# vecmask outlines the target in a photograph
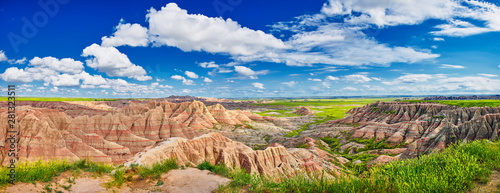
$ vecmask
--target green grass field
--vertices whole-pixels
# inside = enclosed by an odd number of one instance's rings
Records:
[[[275,100],[275,102],[271,103],[266,103],[260,104],[262,103],[253,104],[251,105],[262,106],[271,106],[280,107],[278,106],[287,107],[310,106],[320,106],[343,105],[352,105],[367,104],[372,103],[378,101],[393,101],[398,98],[362,98],[360,99],[306,99],[309,101],[302,101],[305,99],[294,99],[295,102],[290,102],[290,100]]]
[[[350,109],[363,106],[377,101],[383,101],[387,102],[396,100],[398,98],[368,98],[364,99],[306,99],[309,101],[302,101],[305,99],[300,99],[294,100],[297,102],[290,102],[290,100],[278,100],[272,103],[258,104],[251,104],[258,106],[267,107],[271,110],[256,113],[263,116],[286,117],[294,117],[299,115],[292,113],[288,112],[295,110],[297,107],[302,106],[309,107],[313,111],[316,116],[313,121],[313,122],[303,125],[301,129],[296,130],[286,134],[285,137],[291,137],[295,136],[300,135],[300,132],[305,131],[310,125],[323,123],[328,121],[345,118],[346,114]]]
[[[103,98],[74,98],[56,97],[16,97],[16,101],[113,101],[120,100],[122,99]],[[0,101],[7,101],[8,99],[8,97],[0,97]]]

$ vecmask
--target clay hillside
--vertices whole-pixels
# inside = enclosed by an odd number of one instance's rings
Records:
[[[436,150],[442,150],[450,144],[461,141],[462,142],[484,139],[495,140],[500,136],[500,107],[471,107],[465,108],[434,103],[381,102],[377,102],[363,107],[351,109],[348,113],[351,115],[343,119],[333,121],[332,123],[347,123],[351,124],[355,123],[361,125],[353,130],[352,138],[357,138],[368,139],[375,138],[376,141],[384,140],[387,144],[392,145],[403,143],[409,144],[407,149],[402,153],[401,158],[414,158],[422,154],[429,153]]]
[[[173,103],[165,100],[160,102],[154,100],[146,103],[132,101],[111,103],[97,102],[23,102],[17,111],[17,126],[19,130],[19,150],[18,159],[22,162],[39,160],[64,159],[72,161],[80,159],[88,159],[95,162],[105,162],[117,164],[126,163],[136,163],[142,165],[149,165],[170,158],[177,158],[179,164],[195,166],[205,161],[215,164],[223,164],[233,167],[245,168],[249,172],[271,175],[284,174],[289,175],[294,174],[296,170],[313,171],[328,171],[332,174],[339,174],[340,167],[328,161],[337,157],[313,146],[309,149],[297,148],[288,149],[281,145],[277,144],[262,150],[255,150],[242,143],[234,141],[222,135],[234,138],[241,138],[248,135],[244,133],[240,134],[232,132],[237,128],[243,131],[252,131],[256,128],[245,128],[252,126],[244,124],[262,125],[266,128],[277,128],[273,122],[276,118],[261,116],[247,111],[237,110],[228,110],[220,104],[208,106],[199,101]],[[3,165],[8,164],[7,154],[8,146],[5,142],[7,128],[5,127],[0,131],[2,151],[1,156]],[[7,125],[7,110],[0,109],[0,121],[2,125]],[[66,113],[71,112],[74,116],[70,116]],[[282,133],[290,130],[281,129]]]

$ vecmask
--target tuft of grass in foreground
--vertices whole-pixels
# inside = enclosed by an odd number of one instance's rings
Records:
[[[73,162],[69,162],[65,160],[56,160],[44,161],[40,159],[40,160],[33,162],[25,162],[21,163],[16,166],[16,182],[24,182],[33,183],[37,181],[47,182],[51,181],[53,177],[57,176],[66,171],[78,170],[82,170],[88,172],[93,172],[99,174],[105,173],[109,173],[114,167],[112,165],[101,163],[88,162],[87,160],[80,160]],[[10,171],[10,169],[6,167],[0,167],[0,186],[8,185],[9,181],[9,176],[7,175]]]
[[[260,176],[245,174],[237,174],[234,172],[227,176],[233,180],[230,184],[219,188],[218,192],[237,192],[241,190],[246,190],[249,192],[464,192],[472,188],[474,182],[478,182],[485,183],[490,174],[492,169],[498,169],[500,165],[500,141],[493,143],[486,140],[481,140],[465,144],[453,145],[448,148],[444,151],[422,156],[418,159],[401,160],[384,165],[374,166],[368,172],[358,176],[340,176],[333,180],[328,180],[324,178],[310,178],[305,175],[300,175],[288,178],[285,177],[278,180]]]
[[[209,162],[205,161],[195,167],[201,170],[208,170],[216,174],[218,174],[227,177],[231,174],[231,170],[229,168],[222,164],[216,165],[211,165]]]
[[[163,160],[160,162],[155,163],[151,166],[139,166],[138,168],[138,172],[140,176],[144,179],[150,177],[154,179],[156,179],[160,178],[161,174],[162,174],[169,171],[174,169],[178,169],[179,167],[176,160],[174,159],[168,158],[170,159]]]

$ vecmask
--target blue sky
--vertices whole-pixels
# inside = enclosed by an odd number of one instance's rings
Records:
[[[440,95],[463,94],[500,94],[500,4],[494,1],[472,0],[382,0],[378,1],[362,0],[263,1],[259,0],[169,1],[158,0],[131,1],[30,0],[26,1],[2,0],[0,4],[0,76],[1,88],[4,92],[8,84],[16,84],[20,96],[125,97],[163,97],[173,95],[187,95],[228,98],[235,97],[349,96],[378,95]]]

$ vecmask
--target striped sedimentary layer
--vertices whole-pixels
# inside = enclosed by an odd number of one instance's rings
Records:
[[[165,101],[161,102],[151,102],[146,104],[134,103],[103,115],[97,115],[91,116],[87,115],[72,117],[56,109],[24,107],[18,109],[16,113],[16,127],[20,134],[16,136],[16,142],[19,152],[15,157],[21,161],[32,161],[40,159],[64,159],[75,160],[81,158],[104,162],[122,163],[135,154],[142,151],[146,148],[154,145],[158,142],[173,137],[181,137],[190,139],[199,135],[196,130],[210,128],[217,124],[241,124],[246,121],[255,120],[264,120],[260,116],[244,111],[229,111],[220,105],[207,107],[201,102],[172,103]],[[0,138],[0,155],[5,166],[11,160],[7,158],[10,144],[6,139],[10,136],[7,132],[8,126],[8,113],[6,109],[0,109]]]
[[[280,145],[269,146],[264,150],[255,150],[239,142],[233,141],[225,137],[218,133],[210,133],[191,139],[179,138],[171,138],[161,143],[145,152],[138,153],[128,161],[125,165],[137,164],[142,165],[150,165],[159,161],[174,157],[180,165],[190,165],[195,166],[205,161],[207,161],[214,165],[219,164],[225,164],[226,166],[245,169],[251,173],[263,174],[273,176],[291,176],[296,174],[296,172],[312,171],[325,171],[325,175],[333,174],[336,175],[340,174],[341,168],[329,161],[335,156],[322,150],[312,147],[308,149],[302,148],[294,148],[288,149]]]
[[[388,144],[394,145],[403,142],[409,144],[407,150],[402,154],[401,158],[413,158],[424,153],[428,153],[434,150],[444,149],[447,145],[459,141],[465,141],[484,139],[495,139],[499,137],[500,123],[500,107],[473,107],[465,108],[432,103],[381,102],[377,102],[358,108],[352,109],[348,112],[350,116],[333,122],[338,123],[357,123],[361,125],[356,128],[352,137],[369,139],[375,137],[377,141],[385,139]]]

